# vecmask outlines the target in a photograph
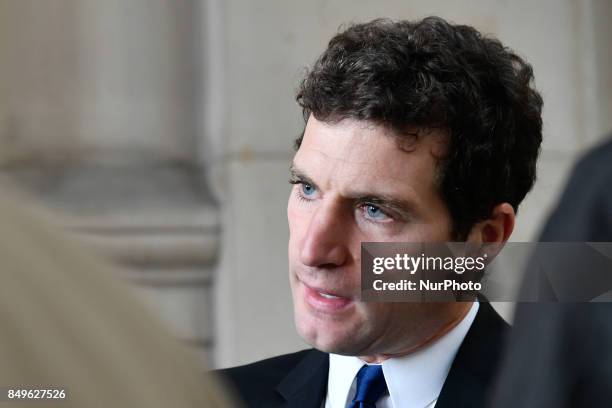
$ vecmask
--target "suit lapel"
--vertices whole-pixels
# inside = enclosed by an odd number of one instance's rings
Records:
[[[286,400],[285,404],[280,406],[295,408],[320,408],[326,394],[329,365],[329,358],[328,354],[312,349],[301,361],[277,386],[276,391]]]
[[[493,309],[487,301],[482,301],[479,306],[479,311],[455,358],[436,404],[436,408],[476,408],[486,406],[488,395],[496,373],[506,332],[509,327]]]

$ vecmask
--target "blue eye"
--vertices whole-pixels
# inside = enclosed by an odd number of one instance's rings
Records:
[[[317,189],[310,185],[311,184],[301,183],[298,192],[298,197],[302,199],[302,200],[306,200],[310,201],[316,199],[315,194],[316,196]]]
[[[378,207],[370,204],[366,204],[364,210],[366,217],[373,220],[378,221],[384,221],[390,218],[385,212]]]
[[[308,197],[312,196],[315,192],[316,191],[314,187],[308,184],[301,184],[301,190],[302,194],[304,197]]]

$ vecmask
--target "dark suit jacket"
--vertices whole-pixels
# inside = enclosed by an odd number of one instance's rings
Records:
[[[314,349],[310,349],[295,353],[272,358],[243,366],[222,370],[217,373],[227,378],[249,407],[268,408],[280,407],[303,408],[320,408],[326,395],[329,365],[328,354]],[[488,303],[482,301],[475,319],[462,344],[452,365],[435,408],[476,408],[484,406],[497,366],[507,325]]]

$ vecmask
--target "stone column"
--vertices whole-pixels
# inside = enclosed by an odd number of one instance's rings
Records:
[[[62,223],[84,241],[125,267],[125,276],[184,340],[203,351],[211,346],[209,291],[218,249],[218,223],[216,206],[205,181],[201,149],[203,52],[201,45],[201,3],[196,0],[0,0],[0,177],[17,184],[46,206],[63,214]]]
[[[197,1],[191,0],[132,0],[128,2],[120,0],[97,1],[93,0],[1,0],[0,5],[0,76],[1,92],[0,131],[5,142],[13,143],[18,157],[39,160],[107,161],[113,164],[144,159],[158,161],[195,159],[199,112],[198,98],[201,63],[194,53],[199,50]]]

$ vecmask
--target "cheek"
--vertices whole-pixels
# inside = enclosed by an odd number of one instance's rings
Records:
[[[451,240],[451,223],[449,217],[446,216],[446,214],[440,214],[435,220],[435,222],[431,223],[427,228],[424,234],[430,241],[447,241]]]
[[[394,303],[390,302],[375,302],[373,303],[365,303],[367,309],[366,313],[368,316],[367,320],[375,324],[383,327],[389,325],[389,322],[393,316],[395,311],[395,307]]]
[[[309,215],[304,209],[300,207],[300,204],[293,194],[292,194],[288,201],[287,213],[289,232],[289,241],[288,245],[290,262],[298,252],[298,247],[304,234],[307,230],[309,221]]]
[[[401,242],[445,242],[451,240],[451,231],[450,220],[443,213],[438,216],[433,216],[431,221],[425,221],[411,224],[404,232],[397,237],[396,241]]]
[[[289,231],[292,236],[303,234],[308,228],[316,206],[319,203],[308,201],[306,202],[298,198],[294,188],[292,190],[288,200],[287,209],[287,215]]]
[[[287,211],[287,215],[289,231],[291,235],[297,228],[300,223],[299,220],[300,214],[297,208],[298,204],[295,199],[293,193],[288,200]]]

